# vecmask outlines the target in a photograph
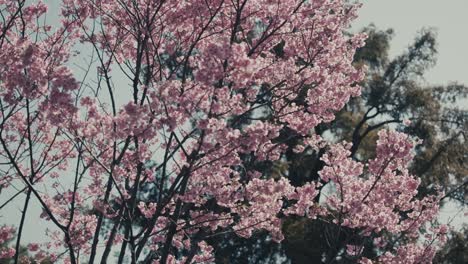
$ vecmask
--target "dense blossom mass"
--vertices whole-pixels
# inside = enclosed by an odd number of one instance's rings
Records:
[[[332,259],[344,254],[362,263],[429,263],[445,237],[446,227],[430,226],[437,213],[441,194],[423,197],[418,196],[419,180],[407,172],[415,140],[401,133],[384,129],[380,131],[375,157],[367,162],[350,158],[350,143],[335,143],[317,135],[314,129],[322,123],[330,123],[351,97],[359,96],[364,69],[352,66],[354,51],[364,44],[365,35],[348,35],[343,32],[355,17],[359,5],[340,0],[192,0],[62,0],[59,24],[52,26],[46,23],[47,6],[41,2],[0,0],[0,99],[1,187],[22,203],[16,225],[0,227],[0,259],[27,261],[18,254],[21,246],[27,246],[31,258],[38,262],[46,259],[60,263],[138,263],[213,263],[214,250],[208,239],[229,231],[246,238],[260,230],[267,230],[274,241],[283,240],[282,219],[288,216],[306,217],[335,224],[339,230],[352,230],[360,239],[350,239],[323,258]],[[300,138],[294,152],[325,150],[320,180],[294,186],[286,176],[272,177],[258,164],[270,164],[282,160],[289,137]],[[27,244],[24,229],[28,218],[37,217],[27,211],[33,202],[42,208],[41,221],[48,221],[54,228],[43,230],[48,242]],[[371,256],[364,253],[369,244],[376,248]]]

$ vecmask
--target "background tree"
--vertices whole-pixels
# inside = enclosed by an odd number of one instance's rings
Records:
[[[457,263],[466,263],[468,260],[467,247],[468,249],[467,240],[468,234],[468,230],[465,226],[461,231],[454,231],[449,235],[447,243],[441,251],[439,251],[434,260],[434,263],[448,264]]]
[[[466,143],[467,119],[467,109],[463,107],[463,103],[467,96],[468,90],[466,86],[454,83],[443,86],[433,86],[425,84],[423,76],[427,69],[434,65],[436,58],[436,45],[435,32],[428,30],[422,30],[407,51],[393,59],[389,61],[388,54],[389,43],[392,34],[391,29],[383,32],[371,27],[364,30],[369,36],[366,46],[358,50],[355,59],[355,63],[368,65],[369,69],[366,81],[363,85],[363,95],[358,99],[352,100],[348,106],[355,116],[363,116],[354,120],[349,120],[350,124],[341,124],[337,121],[333,129],[342,131],[344,138],[352,139],[355,156],[369,155],[369,149],[364,146],[360,150],[360,144],[368,138],[371,143],[373,139],[367,135],[387,124],[399,125],[405,132],[423,139],[423,143],[417,147],[416,159],[412,164],[412,172],[422,180],[421,188],[429,188],[439,184],[448,196],[466,205],[467,147]],[[412,124],[403,128],[402,125],[406,120]],[[341,112],[346,115],[345,111]]]

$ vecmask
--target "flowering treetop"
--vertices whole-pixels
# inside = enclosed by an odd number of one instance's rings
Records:
[[[46,4],[17,1],[0,1],[2,16],[0,42],[0,137],[3,174],[0,183],[5,188],[21,182],[25,194],[24,209],[15,228],[3,227],[0,233],[0,242],[11,238],[16,228],[17,238],[13,247],[1,249],[0,258],[19,258],[18,251],[30,199],[36,199],[43,208],[42,218],[55,224],[48,243],[29,245],[35,260],[48,259],[65,263],[94,262],[106,263],[112,252],[117,252],[118,261],[165,263],[200,263],[213,261],[213,248],[205,240],[224,232],[233,232],[246,238],[259,229],[268,230],[275,241],[283,240],[281,228],[282,218],[289,215],[303,216],[333,223],[340,228],[354,230],[356,235],[377,241],[379,252],[372,260],[362,255],[364,245],[356,238],[336,247],[347,249],[347,254],[368,264],[373,261],[417,263],[430,261],[445,231],[435,230],[426,243],[418,241],[419,229],[434,218],[438,209],[438,196],[417,198],[419,181],[409,174],[406,168],[411,159],[412,140],[403,134],[381,130],[376,158],[365,163],[350,159],[348,143],[333,144],[314,134],[314,127],[334,120],[334,113],[342,109],[351,96],[359,96],[363,70],[352,66],[354,51],[364,44],[365,35],[347,36],[343,31],[356,16],[358,5],[339,0],[301,1],[243,0],[196,0],[192,1],[158,0],[62,0],[61,24],[55,28],[41,23],[47,11]],[[320,173],[321,180],[294,187],[286,177],[272,179],[256,165],[281,160],[287,148],[285,141],[290,135],[300,139],[295,151],[326,150],[322,158],[326,165]],[[73,71],[69,61],[88,54],[90,59],[82,81]],[[322,204],[316,201],[324,184],[333,184],[335,189]],[[113,81],[119,75],[127,77],[124,83]],[[332,260],[336,254],[325,256]]]

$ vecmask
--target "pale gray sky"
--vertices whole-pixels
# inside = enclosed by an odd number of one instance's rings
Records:
[[[391,45],[390,55],[397,55],[412,42],[416,33],[423,27],[432,27],[437,29],[438,37],[438,48],[439,52],[436,66],[426,74],[426,80],[432,84],[443,84],[452,81],[457,81],[463,83],[468,84],[468,0],[360,0],[363,5],[359,13],[359,17],[354,23],[352,28],[356,30],[371,23],[382,29],[393,28],[395,31],[395,35]]]

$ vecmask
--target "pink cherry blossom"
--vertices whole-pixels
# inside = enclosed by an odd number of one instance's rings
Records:
[[[34,217],[27,208],[39,205],[42,211],[39,221],[47,221],[53,228],[42,230],[48,242],[27,245],[32,257],[37,262],[49,258],[56,263],[206,263],[213,262],[215,250],[208,242],[209,238],[229,232],[247,238],[261,230],[267,231],[275,242],[283,241],[282,225],[285,217],[293,216],[304,217],[351,229],[372,240],[382,253],[373,260],[362,258],[363,246],[353,243],[342,244],[342,249],[362,263],[429,263],[438,247],[443,244],[447,228],[440,225],[424,235],[419,231],[429,226],[437,214],[441,194],[419,197],[418,192],[420,181],[408,172],[415,143],[403,133],[383,129],[379,133],[375,158],[367,161],[352,160],[347,142],[331,143],[313,132],[318,125],[331,122],[350,99],[360,95],[359,83],[363,78],[365,69],[355,67],[352,62],[356,49],[364,45],[365,34],[350,35],[343,33],[353,20],[360,5],[341,0],[304,1],[300,0],[277,1],[265,0],[235,1],[213,0],[176,1],[122,0],[62,0],[58,26],[51,27],[45,19],[48,9],[44,2],[0,1],[4,22],[0,22],[0,153],[2,157],[0,186],[10,190],[22,186],[18,197],[23,209],[16,226],[0,228],[0,258],[20,258],[14,247],[26,245],[23,219]],[[301,139],[293,152],[325,151],[319,180],[293,187],[286,173],[280,177],[273,177],[262,166],[283,162],[288,148],[286,130]],[[332,191],[324,193],[327,185]]]

